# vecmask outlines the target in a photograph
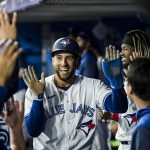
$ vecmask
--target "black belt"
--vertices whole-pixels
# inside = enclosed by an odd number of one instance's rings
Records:
[[[120,140],[121,144],[127,145],[130,145],[131,143],[131,141],[121,141]]]

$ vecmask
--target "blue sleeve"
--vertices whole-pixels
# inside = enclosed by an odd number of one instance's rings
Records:
[[[133,133],[131,146],[131,150],[149,150],[150,148],[150,144],[149,140],[150,134],[150,128],[147,128],[142,127],[138,128],[134,131],[137,131]]]
[[[125,95],[124,89],[112,89],[112,94],[107,97],[104,102],[104,106],[106,110],[110,112],[125,113],[127,111],[128,107],[128,102],[126,94]]]
[[[0,111],[2,111],[3,105],[6,99],[7,95],[7,90],[5,86],[0,86]]]
[[[44,128],[44,114],[43,101],[41,101],[33,100],[33,101],[32,105],[31,110],[28,116],[25,117],[25,121],[29,135],[32,137],[38,137],[40,135]]]
[[[17,93],[18,83],[18,62],[17,65],[16,65],[14,70],[12,74],[6,83],[5,86],[0,86],[0,112],[3,108],[4,102],[6,102],[16,91]]]
[[[17,92],[18,88],[18,78],[19,68],[19,64],[18,59],[15,66],[15,67],[11,75],[7,81],[5,85],[6,91],[7,89],[7,95],[6,93],[5,97],[3,102],[6,102],[13,94]],[[0,45],[2,46],[1,51],[3,51],[3,47],[6,43],[8,40],[8,39],[4,41],[5,42]]]
[[[5,86],[8,92],[5,100],[6,101],[15,93],[17,92],[18,88],[18,79],[19,67],[18,60],[16,64],[16,65],[12,73],[12,74],[6,83],[6,85]]]

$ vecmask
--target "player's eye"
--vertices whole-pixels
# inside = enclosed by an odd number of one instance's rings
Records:
[[[73,56],[69,56],[68,58],[67,56],[67,60],[74,60],[74,57]]]
[[[60,60],[58,61],[62,60],[62,57],[61,56],[56,56],[56,60]]]

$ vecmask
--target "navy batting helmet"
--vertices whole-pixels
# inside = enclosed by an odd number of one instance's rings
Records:
[[[65,37],[61,38],[55,41],[55,42],[52,49],[52,55],[53,57],[55,52],[64,51],[70,52],[76,54],[78,56],[82,55],[80,53],[80,49],[76,41],[73,39],[69,37]]]

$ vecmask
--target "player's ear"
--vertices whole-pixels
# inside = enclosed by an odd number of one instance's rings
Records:
[[[126,78],[126,81],[124,83],[124,88],[127,95],[133,94],[132,93],[132,88],[130,84]]]
[[[52,64],[54,64],[54,57],[52,57]]]
[[[132,87],[129,83],[128,85],[128,93],[131,94],[133,93]]]
[[[129,97],[132,93],[133,95],[132,85],[131,87],[130,83],[127,83],[127,86],[126,84],[125,88],[126,93]]]

